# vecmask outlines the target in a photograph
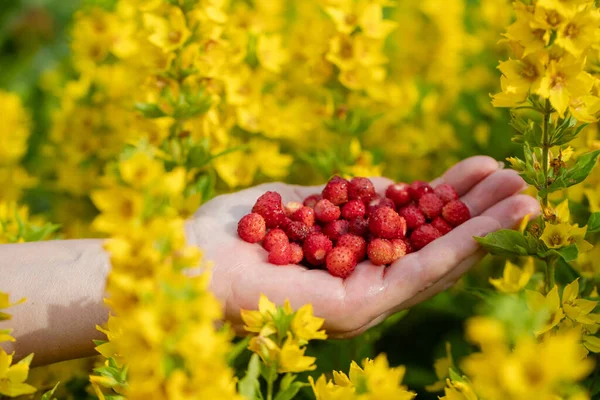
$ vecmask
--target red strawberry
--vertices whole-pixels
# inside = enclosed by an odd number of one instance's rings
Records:
[[[309,233],[309,227],[305,224],[301,222],[297,221],[289,221],[283,228],[288,237],[292,241],[301,242],[305,240]]]
[[[454,187],[449,184],[439,184],[434,190],[435,193],[444,203],[445,204],[453,200],[457,200],[459,197]]]
[[[413,200],[417,201],[421,196],[427,193],[433,192],[433,190],[429,184],[425,182],[421,181],[416,181],[412,182],[407,190]]]
[[[399,215],[405,219],[408,229],[414,229],[424,224],[426,221],[425,217],[418,207],[412,204],[403,207],[398,211]]]
[[[348,221],[344,220],[337,220],[328,223],[323,227],[322,232],[329,237],[332,241],[336,241],[343,235],[347,234],[349,225]]]
[[[322,192],[322,197],[330,201],[335,205],[342,205],[348,201],[348,181],[338,176],[334,176],[326,185]]]
[[[394,260],[396,260],[402,257],[407,254],[407,244],[404,240],[400,239],[394,239],[391,241],[394,252]]]
[[[389,239],[402,238],[406,233],[406,221],[391,208],[387,207],[380,207],[375,209],[369,219],[369,230],[377,237]]]
[[[292,257],[292,253],[291,248],[289,244],[284,244],[282,245],[277,245],[271,249],[268,256],[268,260],[271,264],[280,265],[285,265],[290,264]]]
[[[438,197],[435,193],[426,193],[418,200],[419,208],[422,212],[425,217],[430,220],[440,215],[444,204]]]
[[[309,228],[309,233],[318,233],[322,232],[322,227],[319,225],[313,225],[313,226]]]
[[[341,236],[337,242],[337,246],[342,247],[346,247],[352,249],[356,256],[358,262],[359,262],[365,259],[367,246],[365,239],[359,236],[351,234],[346,234]]]
[[[375,197],[376,195],[375,189],[373,184],[368,178],[360,177],[355,177],[349,182],[348,189],[348,196],[350,200],[355,200],[355,199],[363,201],[365,204]]]
[[[291,253],[290,263],[294,264],[298,264],[303,260],[304,254],[301,246],[297,243],[290,243],[290,247]]]
[[[285,244],[289,244],[289,239],[285,232],[281,229],[277,228],[269,231],[266,235],[263,241],[262,245],[265,250],[269,251],[273,248]]]
[[[366,215],[370,216],[374,210],[380,207],[387,207],[392,209],[395,210],[396,208],[395,204],[391,199],[377,196],[368,203]]]
[[[356,256],[352,249],[345,247],[336,247],[329,251],[326,257],[326,267],[330,274],[337,277],[344,278],[348,277],[354,270],[357,264]]]
[[[409,254],[415,251],[411,244],[409,240],[407,240],[405,241],[406,249],[406,254]]]
[[[446,204],[443,208],[442,213],[442,217],[451,225],[455,227],[461,224],[470,219],[470,212],[466,204],[459,200],[453,200]]]
[[[245,241],[249,243],[257,243],[261,241],[265,237],[266,233],[266,224],[264,218],[260,215],[256,213],[251,213],[241,218],[238,225],[237,231],[240,238]]]
[[[443,235],[447,234],[449,232],[454,228],[446,222],[442,217],[436,217],[431,223],[431,225],[435,228]]]
[[[321,233],[313,233],[308,236],[304,242],[303,247],[304,255],[307,261],[311,264],[317,266],[323,264],[324,261],[327,254],[333,247],[331,240],[325,235]]]
[[[251,212],[260,214],[265,220],[267,228],[276,228],[283,222],[286,217],[284,208],[282,202],[281,196],[278,192],[268,191],[258,198]]]
[[[314,213],[314,209],[306,206],[302,206],[302,207],[293,213],[291,217],[292,221],[298,221],[304,223],[306,226],[311,227],[314,225],[315,217]]]
[[[288,202],[285,207],[285,212],[287,217],[292,217],[290,216],[294,214],[293,213],[303,207],[303,204],[298,202]]]
[[[359,236],[364,237],[369,233],[368,220],[367,220],[363,218],[355,218],[351,220],[350,219],[348,229],[349,233]]]
[[[394,248],[392,244],[389,240],[385,239],[376,238],[371,241],[368,245],[367,251],[369,260],[376,265],[384,265],[389,264],[393,262],[395,253]]]
[[[413,231],[410,237],[410,240],[413,247],[418,250],[424,247],[431,242],[436,239],[442,236],[442,235],[437,229],[432,226],[428,224],[424,224]]]
[[[309,196],[304,200],[303,205],[309,207],[314,208],[317,202],[322,199],[322,198],[321,194],[314,194]]]
[[[351,200],[342,207],[341,214],[343,218],[349,220],[355,218],[364,217],[366,210],[365,204],[359,200]]]
[[[408,191],[409,185],[405,183],[399,183],[395,184],[389,185],[386,191],[386,197],[390,199],[395,203],[396,207],[400,207],[407,204],[411,202],[411,197]]]
[[[339,219],[341,213],[340,208],[332,203],[326,199],[322,199],[317,202],[314,208],[315,214],[316,219],[320,221],[325,223],[333,221]]]

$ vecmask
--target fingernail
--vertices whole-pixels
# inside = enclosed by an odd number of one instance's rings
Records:
[[[505,167],[505,163],[502,161],[498,161],[498,168],[500,169],[504,169]]]

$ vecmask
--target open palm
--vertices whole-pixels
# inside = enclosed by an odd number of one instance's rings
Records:
[[[301,201],[310,194],[321,192],[322,187],[308,187],[278,183],[269,183],[215,198],[201,207],[194,216],[191,225],[195,242],[204,252],[205,258],[214,262],[211,289],[224,305],[226,317],[238,332],[242,331],[240,308],[255,309],[261,292],[277,304],[282,304],[287,297],[294,308],[307,303],[313,303],[315,315],[325,318],[325,327],[331,337],[353,336],[380,322],[393,313],[418,303],[448,288],[485,255],[473,238],[503,228],[512,228],[527,214],[537,214],[538,204],[535,199],[518,193],[526,187],[523,181],[513,170],[504,170],[490,157],[476,156],[456,164],[441,177],[432,182],[432,187],[443,182],[453,185],[470,210],[473,218],[421,249],[398,260],[388,267],[376,266],[367,260],[359,264],[350,277],[343,279],[330,275],[326,270],[310,269],[298,265],[278,266],[267,263],[267,252],[258,245],[244,242],[238,238],[236,229],[238,220],[250,211],[257,198],[267,190],[280,192],[284,202]],[[372,178],[377,192],[382,194],[391,181],[385,178]]]

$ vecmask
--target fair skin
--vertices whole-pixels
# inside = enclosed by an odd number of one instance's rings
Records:
[[[525,183],[514,171],[504,170],[492,158],[479,156],[459,162],[431,184],[448,183],[454,186],[471,211],[473,218],[419,251],[405,256],[386,268],[376,266],[367,261],[360,263],[353,274],[345,280],[331,276],[326,271],[294,265],[277,266],[266,263],[266,252],[259,246],[242,242],[236,235],[237,221],[250,210],[257,197],[268,190],[278,191],[285,201],[300,201],[322,187],[306,187],[276,183],[266,184],[215,198],[201,207],[186,226],[188,239],[203,250],[205,259],[214,261],[210,288],[223,304],[226,318],[238,333],[243,332],[239,309],[256,309],[260,293],[264,293],[277,304],[282,304],[287,297],[294,308],[312,302],[316,315],[325,318],[325,327],[331,337],[343,338],[358,335],[398,311],[412,306],[448,288],[483,257],[484,253],[472,238],[503,228],[512,228],[527,214],[538,215],[538,204],[534,198],[517,194],[525,188]],[[17,358],[33,352],[35,363],[40,365],[94,354],[92,339],[103,338],[94,327],[107,321],[108,309],[103,305],[104,283],[109,270],[108,258],[99,240],[70,240],[0,246],[0,258],[3,270],[0,280],[0,290],[10,290],[12,300],[27,296],[27,303],[12,308],[13,320],[0,322],[0,329],[13,328],[16,342],[4,346],[7,352],[15,351]],[[391,181],[384,178],[374,178],[377,192],[382,193]]]

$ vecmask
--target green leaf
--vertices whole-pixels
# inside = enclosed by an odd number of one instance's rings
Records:
[[[596,212],[591,214],[587,224],[587,233],[593,233],[600,232],[600,212]]]
[[[521,256],[532,255],[536,255],[539,245],[537,239],[530,235],[525,235],[517,231],[505,229],[490,233],[484,237],[475,237],[475,240],[486,250],[492,254],[497,255],[517,255]]]
[[[456,372],[453,368],[449,368],[449,375],[450,379],[454,382],[464,382],[464,380],[461,375]]]
[[[260,360],[258,354],[253,354],[248,365],[247,371],[245,376],[239,381],[238,386],[238,390],[240,394],[248,399],[253,400],[257,398],[257,387],[259,387],[259,383],[258,380],[260,372]]]
[[[232,349],[228,352],[227,359],[228,365],[233,366],[234,363],[236,359],[241,353],[245,351],[248,346],[251,336],[247,336],[234,345]]]
[[[279,391],[275,397],[275,400],[290,400],[294,398],[294,396],[298,393],[301,388],[309,386],[309,384],[308,383],[300,382],[293,382],[288,386],[284,389]]]
[[[563,248],[555,249],[551,249],[545,252],[539,252],[540,257],[545,257],[551,255],[557,255],[563,259],[567,262],[573,261],[577,259],[579,252],[576,244],[572,244]]]
[[[50,390],[46,392],[41,396],[40,400],[52,400],[52,396],[53,396],[60,382],[57,382],[55,386]]]
[[[167,114],[162,111],[157,104],[143,103],[135,103],[135,109],[141,112],[144,117],[152,119],[166,116]]]
[[[561,173],[551,185],[547,188],[539,190],[539,196],[543,197],[555,191],[575,185],[585,180],[595,166],[597,159],[600,154],[600,150],[595,150],[584,155],[578,158],[575,164]]]

